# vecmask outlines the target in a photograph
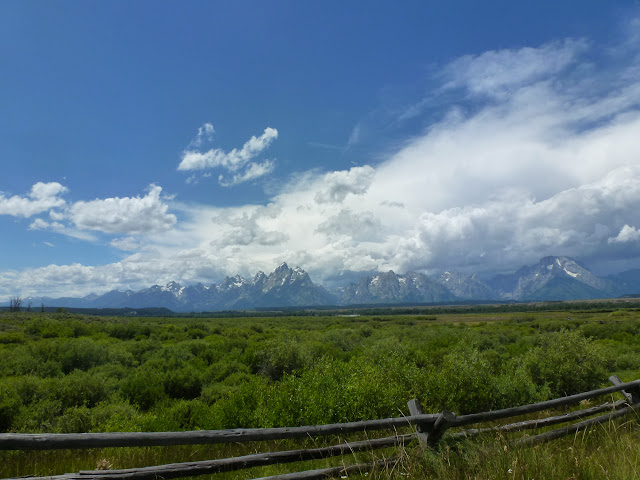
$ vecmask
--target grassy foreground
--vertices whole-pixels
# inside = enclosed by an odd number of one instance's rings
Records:
[[[430,413],[448,409],[460,414],[524,404],[604,386],[613,372],[626,381],[640,378],[640,311],[629,308],[621,310],[554,311],[518,313],[305,317],[209,319],[153,318],[103,318],[64,314],[0,314],[0,431],[19,432],[148,431],[284,426],[350,421],[408,414],[406,401],[418,397]],[[394,470],[373,472],[366,478],[453,478],[460,479],[529,478],[638,478],[640,445],[635,417],[549,444],[518,449],[509,448],[507,440],[492,436],[444,446],[437,452],[426,452],[413,444],[400,451],[401,461]],[[276,444],[113,449],[52,452],[0,452],[0,478],[22,475],[49,475],[94,468],[101,462],[120,468],[240,455],[268,449],[297,449],[299,444],[283,442]],[[246,478],[352,462],[348,457],[285,467],[273,467],[216,476],[220,478]],[[375,455],[397,455],[397,449]]]

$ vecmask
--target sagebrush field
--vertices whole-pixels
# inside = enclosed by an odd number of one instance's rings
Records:
[[[640,378],[640,310],[633,308],[572,311],[548,311],[535,313],[429,314],[239,318],[104,318],[69,314],[7,313],[0,315],[0,432],[58,432],[155,431],[308,425],[407,415],[407,400],[418,397],[428,413],[448,409],[460,414],[525,404],[607,385],[608,376],[615,373],[625,381]],[[65,453],[0,452],[0,476],[63,473],[69,469],[95,468],[96,458],[108,456],[115,466],[173,461],[181,455],[209,457],[231,447],[176,447],[132,453],[134,449]],[[483,439],[476,446],[452,451],[447,447],[436,456],[407,454],[404,472],[429,472],[432,478],[530,478],[525,468],[506,466],[497,477],[487,476],[491,464],[513,462],[514,452],[504,450],[499,456],[480,454],[487,445]],[[620,438],[637,437],[636,430],[627,424],[610,427],[601,446],[584,441],[584,448],[620,451]],[[578,453],[572,465],[555,461],[563,476],[578,468],[582,478],[608,478],[584,474],[594,467],[590,459],[595,453]],[[542,446],[523,455],[530,460],[548,449],[550,458],[560,450]],[[637,450],[626,468],[637,468]]]

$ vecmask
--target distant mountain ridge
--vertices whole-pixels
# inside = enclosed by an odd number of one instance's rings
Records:
[[[597,276],[573,259],[568,257],[555,257],[550,256],[542,258],[536,265],[522,267],[513,274],[496,276],[487,283],[498,294],[498,298],[518,300],[542,300],[587,299],[615,295],[617,288],[615,284]]]
[[[298,267],[292,269],[285,262],[268,275],[263,272],[257,272],[251,280],[238,275],[226,278],[219,284],[182,286],[175,281],[163,286],[157,285],[134,292],[114,290],[101,295],[92,294],[81,298],[25,298],[23,304],[81,308],[166,308],[178,312],[227,310],[241,310],[257,308],[371,304],[427,303],[431,304],[464,301],[522,301],[569,300],[606,298],[640,293],[640,270],[632,270],[608,277],[599,277],[572,258],[560,256],[549,256],[541,259],[537,264],[522,267],[512,274],[498,275],[485,282],[475,276],[448,271],[434,279],[421,273],[410,272],[400,275],[392,271],[362,278],[358,281],[332,291],[314,283],[306,272]]]
[[[442,285],[421,273],[409,272],[404,275],[397,275],[392,270],[372,277],[363,277],[359,282],[350,284],[339,290],[340,303],[344,305],[355,304],[388,303],[407,303],[411,302],[424,303],[440,303],[459,300],[454,294]]]

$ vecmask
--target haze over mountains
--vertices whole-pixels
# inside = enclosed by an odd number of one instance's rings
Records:
[[[484,282],[476,276],[446,271],[436,278],[419,273],[396,274],[392,271],[372,276],[365,276],[356,282],[331,291],[314,283],[306,272],[299,267],[290,268],[285,262],[269,275],[259,271],[251,280],[239,276],[227,277],[219,284],[182,286],[173,281],[163,286],[156,285],[136,292],[113,290],[102,295],[93,294],[80,298],[25,298],[23,304],[78,308],[136,308],[163,307],[178,312],[228,310],[277,307],[384,304],[405,303],[444,303],[464,301],[514,301],[569,300],[607,298],[640,293],[640,270],[630,270],[613,276],[599,277],[570,257],[543,257],[536,265],[524,266],[512,274],[496,276]]]

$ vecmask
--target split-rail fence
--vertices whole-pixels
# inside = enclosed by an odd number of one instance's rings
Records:
[[[528,445],[553,440],[626,415],[640,408],[640,380],[624,383],[615,376],[610,376],[612,386],[528,405],[458,416],[448,411],[432,414],[424,414],[417,399],[408,401],[410,416],[314,426],[179,432],[145,432],[54,434],[0,434],[0,450],[40,450],[187,445],[202,444],[237,443],[274,440],[312,438],[365,432],[393,430],[392,436],[348,442],[322,447],[251,454],[237,457],[114,470],[96,470],[43,477],[30,476],[29,480],[149,480],[177,478],[225,472],[255,467],[320,459],[405,445],[416,441],[426,447],[435,447],[449,429],[495,421],[576,404],[600,396],[621,392],[624,399],[548,417],[480,428],[459,430],[446,434],[452,438],[470,438],[483,433],[498,432],[507,433],[551,426],[576,421],[564,427],[514,439],[511,444]],[[398,458],[390,457],[364,463],[302,471],[262,478],[261,480],[319,479],[347,475],[352,472],[364,472],[376,469],[394,469]],[[400,434],[408,427],[413,427],[413,433]]]

